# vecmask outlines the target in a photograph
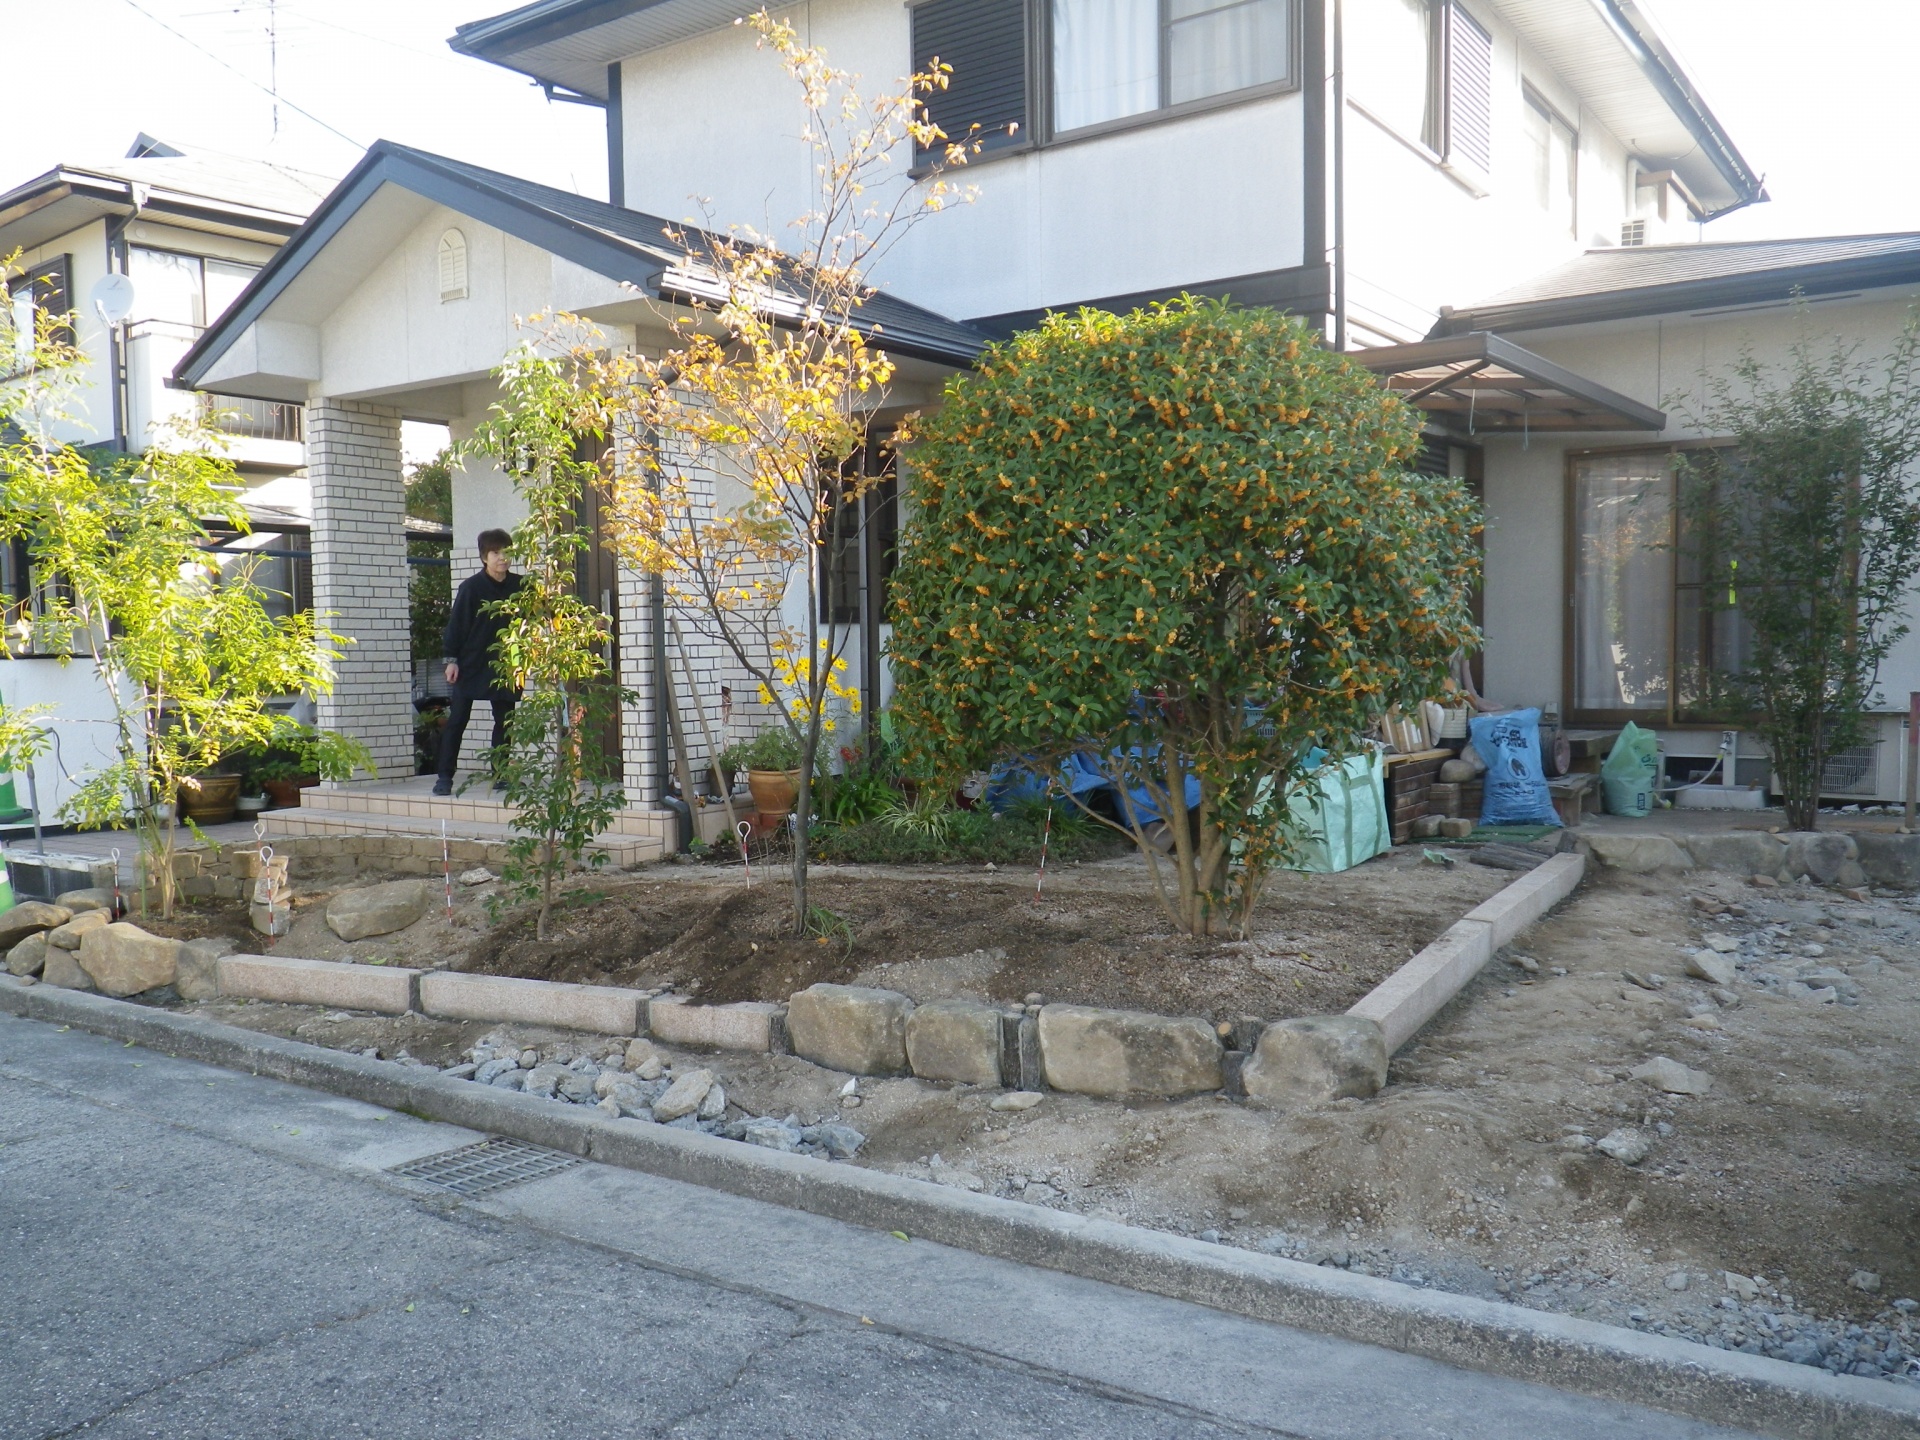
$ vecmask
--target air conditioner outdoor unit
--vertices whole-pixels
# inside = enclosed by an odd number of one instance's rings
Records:
[[[1828,756],[1823,768],[1820,793],[1822,799],[1846,802],[1892,803],[1900,800],[1899,756],[1889,753],[1883,765],[1884,741],[1875,740]],[[1778,793],[1779,781],[1777,773],[1771,777],[1772,788]]]

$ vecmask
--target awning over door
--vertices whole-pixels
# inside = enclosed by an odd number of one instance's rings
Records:
[[[1428,413],[1432,419],[1459,436],[1530,431],[1664,431],[1667,421],[1665,414],[1578,375],[1491,332],[1481,331],[1455,337],[1351,352],[1351,358],[1380,377],[1383,384]]]

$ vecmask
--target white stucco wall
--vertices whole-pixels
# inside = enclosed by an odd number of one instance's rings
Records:
[[[955,318],[992,314],[1297,266],[1302,263],[1302,99],[1294,92],[974,165],[959,177],[979,190],[976,201],[938,214],[908,237],[875,276],[903,297]],[[748,225],[780,238],[793,218],[814,206],[809,150],[798,139],[803,119],[796,88],[770,50],[755,50],[752,32],[734,26],[630,59],[623,66],[627,205],[668,218]],[[856,73],[870,95],[895,88],[911,67],[910,13],[898,0],[816,0],[793,8],[805,39],[824,47],[833,64]]]
[[[86,658],[75,659],[64,665],[54,658],[0,658],[0,695],[11,709],[43,704],[52,707],[52,714],[45,722],[57,741],[34,764],[43,826],[63,824],[59,811],[91,774],[114,763],[117,735],[109,691]],[[17,803],[24,808],[31,802],[25,772],[14,775]]]
[[[1525,44],[1489,4],[1469,7],[1493,36],[1490,167],[1485,194],[1445,171],[1415,136],[1403,136],[1375,117],[1382,106],[1367,106],[1364,56],[1349,61],[1345,192],[1350,343],[1400,342],[1424,337],[1442,304],[1460,305],[1496,293],[1516,281],[1571,258],[1586,246],[1616,244],[1629,204],[1629,151],[1579,101],[1578,93]],[[1579,127],[1576,222],[1573,230],[1538,209],[1523,128],[1523,85],[1531,86]],[[1368,46],[1370,36],[1357,27],[1344,40],[1349,55]]]
[[[49,428],[54,439],[67,443],[88,444],[112,440],[114,430],[109,333],[85,303],[92,286],[107,272],[107,247],[104,220],[96,221],[21,254],[15,268],[24,272],[65,255],[68,259],[70,294],[69,303],[77,312],[75,341],[86,356],[74,389],[64,402],[65,418],[54,419]]]

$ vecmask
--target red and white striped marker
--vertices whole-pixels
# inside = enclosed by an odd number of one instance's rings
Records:
[[[1049,803],[1043,827],[1043,842],[1036,882],[1035,905],[1040,903],[1050,835],[1052,807]]]

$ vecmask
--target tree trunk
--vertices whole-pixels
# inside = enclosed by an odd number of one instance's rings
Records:
[[[797,938],[807,933],[810,915],[809,880],[809,829],[814,746],[804,746],[800,760],[800,778],[792,817],[793,833],[792,872],[794,933]]]

